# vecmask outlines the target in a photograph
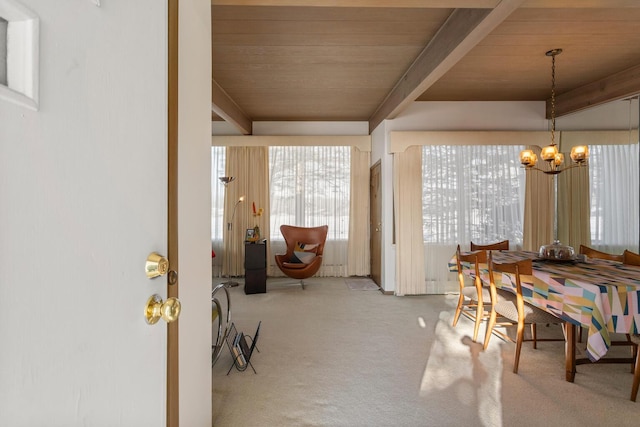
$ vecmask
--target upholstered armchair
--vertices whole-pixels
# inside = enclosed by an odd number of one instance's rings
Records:
[[[282,225],[280,229],[285,241],[287,249],[285,254],[276,254],[275,259],[276,263],[282,272],[287,276],[301,281],[302,288],[304,289],[304,284],[303,280],[312,276],[318,271],[322,264],[322,256],[328,230],[328,225],[316,227],[301,227],[286,225]]]

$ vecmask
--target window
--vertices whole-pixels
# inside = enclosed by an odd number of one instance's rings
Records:
[[[639,226],[638,222],[639,214],[639,152],[637,143],[621,145],[590,145],[589,170],[590,192],[590,221],[591,245],[607,252],[620,253],[625,249],[637,251],[639,242]]]
[[[350,199],[350,147],[338,146],[321,146],[307,147],[277,146],[269,148],[270,170],[270,212],[271,248],[274,253],[283,253],[286,249],[279,228],[281,224],[287,224],[307,227],[311,226],[328,225],[328,233],[323,254],[323,261],[318,276],[346,276]]]
[[[283,253],[286,249],[279,228],[282,224],[308,226],[329,225],[329,230],[323,256],[323,266],[318,273],[319,276],[342,276],[346,274],[347,254],[347,244],[349,229],[350,197],[350,147],[318,146],[319,147],[278,146],[269,148],[270,200],[270,242],[272,253]],[[224,201],[224,187],[217,178],[225,175],[226,147],[212,147],[212,210],[211,214],[212,226],[212,247],[216,253],[223,253]],[[220,264],[221,256],[214,259],[214,277]],[[279,273],[271,258],[269,267],[275,274]]]
[[[223,241],[224,221],[224,202],[225,190],[224,186],[219,179],[219,177],[225,176],[225,171],[226,147],[220,147],[216,146],[211,148],[211,189],[212,193],[211,224],[211,233],[212,249],[218,255],[213,259],[214,276],[219,274],[222,258],[224,251]]]
[[[278,227],[283,224],[306,226],[317,226],[327,224],[329,228],[328,240],[347,240],[349,228],[350,164],[350,147],[321,146],[307,147],[276,146],[269,148],[270,169],[270,224],[272,240],[283,240]]]
[[[476,146],[428,146],[423,146],[423,228],[425,244],[448,245],[467,244],[471,241],[487,243],[506,239],[510,240],[512,246],[522,245],[523,231],[525,174],[518,161],[522,146],[499,145],[495,146],[480,145]]]
[[[0,17],[0,85],[8,86],[7,79],[7,39],[8,21]]]
[[[19,2],[15,0],[0,0],[0,98],[34,110],[38,109],[39,17]]]

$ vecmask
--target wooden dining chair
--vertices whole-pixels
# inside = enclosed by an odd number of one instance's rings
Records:
[[[584,245],[580,245],[579,252],[581,254],[583,254],[590,258],[602,259],[620,262],[624,261],[623,260],[623,255],[612,254],[600,251],[589,247]]]
[[[536,324],[556,324],[563,325],[563,321],[552,314],[526,303],[523,298],[521,280],[521,276],[533,276],[532,259],[527,259],[509,263],[495,263],[490,252],[488,260],[490,287],[490,294],[492,298],[491,311],[485,335],[484,350],[488,347],[490,337],[494,333],[516,344],[513,373],[517,373],[521,351],[522,343],[526,341],[533,342],[534,350],[538,341],[564,341],[564,339],[545,338],[540,340],[537,336]],[[494,279],[495,273],[509,273],[515,275],[516,290],[515,295],[508,297],[503,290],[503,300],[496,300],[497,290]],[[502,319],[498,325],[505,326],[516,326],[516,339],[514,340],[506,334],[494,330],[498,318]],[[531,325],[531,338],[525,338],[525,325]]]
[[[453,321],[453,326],[455,327],[461,314],[463,314],[475,323],[474,328],[473,339],[474,343],[477,339],[479,327],[483,320],[489,317],[490,296],[488,288],[484,287],[481,280],[479,264],[487,262],[487,255],[486,251],[477,251],[466,254],[461,254],[460,245],[457,245],[456,256],[460,294]],[[472,275],[473,282],[473,286],[466,286],[464,277],[462,263],[467,261],[475,271]]]
[[[623,259],[622,262],[625,264],[631,265],[640,266],[640,254],[635,253],[627,250],[625,250],[622,255]]]
[[[634,375],[631,394],[630,399],[631,401],[635,402],[640,384],[640,351],[637,351],[637,347],[636,347]],[[640,335],[636,334],[635,335],[631,335],[630,339],[636,346],[640,345]]]
[[[509,240],[505,240],[490,244],[477,244],[472,241],[471,240],[470,245],[471,251],[482,250],[509,250]]]

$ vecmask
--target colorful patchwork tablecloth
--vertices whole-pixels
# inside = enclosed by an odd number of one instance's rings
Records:
[[[591,361],[597,361],[606,354],[611,344],[610,333],[636,334],[640,329],[640,267],[599,259],[590,259],[586,261],[558,262],[538,259],[537,254],[533,252],[517,251],[495,251],[491,254],[496,262],[513,262],[519,259],[529,258],[533,259],[533,276],[521,276],[524,299],[531,304],[547,311],[564,320],[588,328],[587,355]],[[515,278],[509,274],[495,275],[496,287],[515,292]],[[488,278],[485,274],[489,269],[486,264],[481,266],[481,278],[486,282]],[[451,271],[457,271],[455,256],[448,264]],[[462,265],[466,275],[471,273],[470,265]]]

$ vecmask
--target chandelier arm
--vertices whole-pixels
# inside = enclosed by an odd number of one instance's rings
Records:
[[[533,170],[538,171],[548,175],[557,175],[564,171],[578,167],[581,167],[586,166],[586,163],[575,163],[571,165],[563,168],[549,169],[551,170],[542,169],[536,166],[522,166],[526,171]]]

